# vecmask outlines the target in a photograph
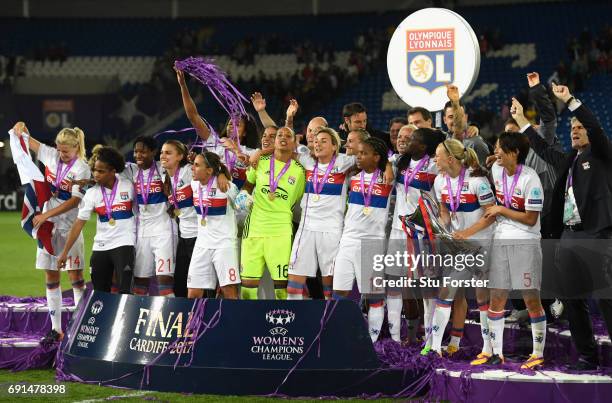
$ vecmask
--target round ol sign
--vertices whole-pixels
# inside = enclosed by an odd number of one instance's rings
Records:
[[[464,94],[470,91],[478,76],[480,64],[480,54],[478,40],[470,25],[458,14],[450,10],[439,8],[427,8],[415,12],[402,21],[392,36],[388,49],[387,60],[388,75],[395,91],[404,102],[411,106],[420,106],[432,111],[441,110],[448,100],[445,86],[450,83],[458,87],[460,94]]]

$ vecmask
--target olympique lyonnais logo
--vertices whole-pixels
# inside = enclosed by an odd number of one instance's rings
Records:
[[[443,28],[441,29],[411,30],[406,30],[407,50],[407,76],[409,85],[426,89],[431,93],[437,88],[453,82],[455,66],[454,60],[455,54],[455,32],[454,28]]]

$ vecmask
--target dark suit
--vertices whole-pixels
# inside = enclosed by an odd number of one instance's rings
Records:
[[[564,301],[568,316],[573,340],[583,359],[594,363],[598,361],[597,348],[594,339],[587,298],[591,291],[608,287],[605,283],[605,277],[607,254],[604,249],[612,237],[612,145],[592,112],[583,104],[573,112],[587,131],[590,144],[580,155],[574,150],[567,154],[549,145],[530,127],[525,131],[535,152],[557,170],[557,178],[552,197],[550,215],[550,229],[554,238],[561,238],[556,258]],[[572,167],[573,188],[575,200],[582,223],[582,227],[572,228],[564,226],[563,219],[567,178]],[[600,299],[599,304],[601,312],[606,322],[609,334],[612,330],[612,299]]]

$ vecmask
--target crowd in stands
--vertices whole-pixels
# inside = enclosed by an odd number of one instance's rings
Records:
[[[567,60],[560,61],[553,74],[549,79],[549,83],[554,80],[565,85],[567,85],[575,91],[580,91],[584,90],[584,84],[593,74],[600,73],[605,73],[609,74],[612,70],[612,26],[607,25],[596,33],[592,33],[587,27],[576,37],[570,38],[567,43]]]

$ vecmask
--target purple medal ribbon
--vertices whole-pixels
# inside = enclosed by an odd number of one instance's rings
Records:
[[[173,183],[171,183],[171,188],[173,199],[173,204],[175,209],[177,210],[179,209],[177,199],[176,193],[176,189],[178,182],[178,178],[180,171],[181,167],[178,167],[175,172],[173,176]]]
[[[566,193],[570,190],[568,189],[573,186],[573,174],[574,166],[578,157],[578,155],[576,155],[570,167],[566,183],[566,187],[565,191]]]
[[[144,180],[143,175],[143,170],[139,169],[138,175],[138,179],[144,206],[148,204],[148,200],[151,183],[154,175],[153,168],[159,175],[156,162],[154,161],[151,168],[150,168],[147,181],[146,188],[143,188],[143,184]]]
[[[56,172],[56,177],[55,182],[56,192],[59,192],[61,189],[61,184],[64,178],[70,170],[78,158],[74,158],[68,163],[65,170],[62,170],[62,167],[64,164],[61,159],[58,159],[57,167]]]
[[[110,224],[112,217],[112,205],[114,201],[116,194],[118,186],[119,179],[115,176],[115,181],[109,198],[106,191],[104,187],[100,185],[100,188],[105,206],[105,213],[108,220]]]
[[[291,158],[284,166],[276,178],[274,174],[275,168],[275,159],[273,154],[271,157],[270,164],[269,181],[270,193],[274,194],[278,186],[279,181],[289,168],[292,162]]]
[[[414,179],[416,175],[429,161],[429,156],[425,156],[418,162],[415,168],[411,171],[409,175],[404,174],[404,183],[405,193],[408,194],[408,188]],[[406,174],[407,172],[409,168],[407,168],[406,170]]]
[[[365,188],[365,171],[362,170],[360,176],[360,190],[364,200],[364,209],[369,207],[371,202],[371,198],[374,185],[377,183],[377,180],[380,173],[380,169],[375,169],[377,170],[373,173],[366,195]]]
[[[519,164],[516,169],[511,186],[508,192],[507,185],[507,179],[506,170],[504,167],[502,176],[503,186],[504,200],[504,204],[506,208],[510,208],[511,204],[512,196],[514,193],[515,188],[518,182],[522,169],[523,165]]]
[[[451,210],[454,214],[458,209],[460,204],[461,196],[461,192],[463,185],[466,171],[465,167],[462,167],[459,176],[458,183],[458,187],[455,195],[453,195],[451,183],[449,175],[445,175],[448,192],[449,200],[450,198],[450,204]]]
[[[313,189],[316,195],[319,195],[323,188],[335,164],[336,159],[336,155],[334,155],[328,165],[325,172],[321,182],[319,182],[318,165],[318,159],[315,164],[313,173],[312,182]]]
[[[207,201],[204,207],[203,202],[202,187],[200,182],[198,182],[199,205],[201,214],[201,222],[204,223],[207,216],[210,203],[208,203],[208,199],[212,185],[214,181],[215,177],[211,176],[208,181],[206,188],[206,197]]]
[[[233,170],[234,172],[235,165],[237,158],[236,154],[226,149],[224,150],[225,160],[229,171],[233,176]]]

